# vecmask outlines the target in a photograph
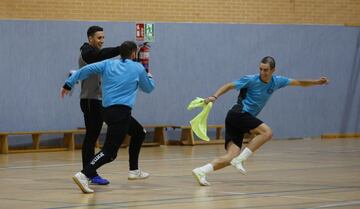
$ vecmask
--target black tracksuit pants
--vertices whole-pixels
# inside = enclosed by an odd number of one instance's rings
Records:
[[[123,141],[127,132],[131,137],[129,148],[129,170],[134,170],[138,169],[138,159],[141,147],[145,137],[145,133],[144,129],[139,122],[131,116],[131,108],[123,105],[115,105],[103,109],[100,100],[86,99],[81,99],[81,108],[84,114],[84,117],[86,129],[86,133],[82,149],[83,165],[83,169],[88,168],[91,163],[105,153],[111,157],[107,161],[96,168],[87,175],[90,178],[98,175],[96,169],[102,165],[115,159],[119,148]],[[103,121],[103,117],[108,126],[108,128],[105,143],[103,149],[94,157],[96,141],[100,133]]]

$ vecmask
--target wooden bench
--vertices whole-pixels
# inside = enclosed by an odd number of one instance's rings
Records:
[[[170,125],[144,125],[144,127],[148,132],[150,128],[151,129],[152,129],[154,133],[153,136],[152,142],[143,143],[145,144],[154,143],[160,145],[167,145],[167,141],[168,143],[166,132],[167,128],[174,127]]]
[[[224,138],[223,138],[221,133],[223,128],[224,128],[224,125],[207,125],[208,129],[216,129],[216,135],[214,139],[210,139],[210,141],[208,142],[201,140],[195,140],[193,130],[192,132],[191,126],[173,126],[174,129],[178,129],[177,128],[181,129],[180,144],[184,145],[188,145],[207,144],[219,144],[224,143]]]
[[[189,145],[208,144],[223,144],[224,142],[224,138],[222,135],[222,130],[224,129],[224,125],[208,125],[207,128],[210,129],[216,129],[215,138],[211,139],[207,142],[208,141],[199,140],[195,140],[193,130],[192,132],[191,126],[173,126],[173,128],[180,128],[181,130],[180,144],[185,145]],[[246,143],[250,141],[252,137],[250,134],[245,134],[243,142]]]
[[[39,131],[17,132],[0,132],[0,153],[3,154],[11,153],[26,152],[52,151],[56,151],[73,150],[75,149],[75,135],[80,134],[84,134],[85,130],[76,129],[74,130],[57,130]],[[8,136],[20,136],[22,135],[31,135],[32,139],[32,149],[9,149],[9,144],[8,140],[9,140]],[[52,148],[46,147],[44,148],[40,146],[40,140],[42,135],[54,135],[56,134],[61,135],[62,133],[64,142],[64,147],[60,147]]]
[[[161,125],[145,125],[143,126],[148,133],[150,130],[153,131],[153,136],[151,141],[142,143],[144,144],[142,145],[146,147],[150,146],[154,146],[167,145],[168,142],[166,132],[167,128],[170,128],[174,126],[169,125],[165,125],[159,124]],[[131,137],[128,134],[124,140],[122,147],[126,147],[129,145]]]
[[[147,132],[152,131],[153,131],[153,136],[151,141],[143,143],[143,146],[154,146],[167,145],[167,141],[168,143],[166,132],[167,128],[170,128],[174,126],[170,125],[165,125],[159,124],[161,125],[145,125],[143,126]],[[127,147],[129,146],[131,137],[128,135],[126,135],[126,136],[121,147]],[[101,130],[106,132],[106,126]],[[102,146],[98,143],[97,142],[97,147],[101,147]],[[85,130],[84,128],[80,128],[81,130]]]

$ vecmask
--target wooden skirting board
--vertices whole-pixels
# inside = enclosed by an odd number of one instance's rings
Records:
[[[326,134],[322,134],[321,136],[321,139],[344,139],[349,138],[360,139],[360,133],[330,133]]]

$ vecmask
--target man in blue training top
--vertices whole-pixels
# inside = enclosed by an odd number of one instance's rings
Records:
[[[329,81],[325,76],[317,80],[297,80],[273,74],[275,70],[275,62],[274,58],[267,56],[262,59],[260,65],[260,74],[243,76],[240,79],[222,86],[211,96],[205,99],[205,103],[214,102],[222,95],[230,90],[235,89],[240,91],[237,102],[228,112],[225,121],[225,144],[226,154],[215,159],[211,162],[201,167],[195,168],[192,172],[199,184],[203,186],[207,186],[211,184],[207,181],[206,175],[211,172],[225,167],[231,164],[243,174],[247,173],[242,163],[261,146],[272,138],[272,131],[270,127],[256,117],[262,109],[274,91],[289,85],[306,87],[310,86],[327,84]],[[243,138],[245,133],[249,133],[257,135],[249,142],[247,147],[241,152]]]
[[[81,172],[76,173],[73,177],[74,181],[84,193],[92,193],[95,191],[89,188],[88,180],[97,175],[96,170],[103,165],[112,161],[116,158],[118,150],[123,141],[126,134],[130,132],[139,132],[131,135],[140,136],[131,139],[131,143],[142,143],[144,135],[142,126],[131,116],[131,111],[134,106],[138,87],[144,92],[149,93],[153,90],[155,85],[151,75],[145,71],[144,67],[139,63],[132,60],[136,59],[137,45],[133,42],[127,41],[121,44],[120,49],[121,60],[107,60],[87,65],[74,73],[66,80],[61,92],[61,98],[69,93],[71,89],[77,81],[85,79],[94,74],[99,74],[102,78],[102,93],[103,97],[102,104],[104,108],[103,112],[104,120],[108,127],[105,141],[103,147],[83,169]],[[133,176],[138,176],[141,170],[136,169],[133,174],[129,173],[129,179]],[[138,155],[131,158],[137,161],[141,146],[137,146],[138,148],[137,152],[130,152]]]

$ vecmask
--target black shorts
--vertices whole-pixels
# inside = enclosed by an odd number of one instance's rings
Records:
[[[249,133],[250,130],[254,129],[263,123],[263,122],[249,113],[247,112],[239,112],[231,110],[227,113],[227,115],[225,121],[225,149],[227,148],[227,144],[231,141],[235,144],[240,148],[242,147],[243,138],[245,133]]]

